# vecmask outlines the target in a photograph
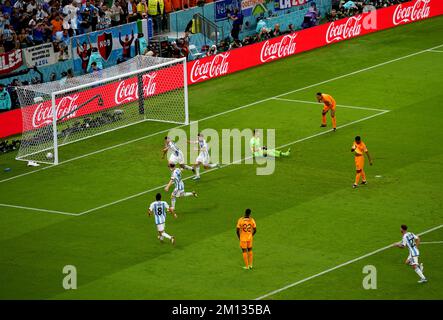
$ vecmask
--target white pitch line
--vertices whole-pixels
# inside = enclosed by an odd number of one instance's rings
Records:
[[[436,46],[413,53],[397,58],[393,59],[358,70],[326,80],[300,88],[293,90],[271,97],[253,102],[249,104],[231,109],[223,112],[206,117],[196,121],[203,121],[229,113],[237,111],[267,101],[277,98],[324,84],[357,74],[379,67],[408,58],[442,47],[443,44]],[[59,165],[64,164],[109,150],[135,142],[175,129],[185,126],[184,124],[145,136],[134,139],[129,141],[105,148],[80,156],[64,161],[60,162]],[[32,171],[1,180],[0,183],[6,182],[18,178],[39,172],[53,167],[55,166],[48,166]]]
[[[443,241],[428,241],[424,242],[420,242],[420,246],[422,244],[443,244]]]
[[[356,106],[352,106],[337,104],[337,107],[344,108],[355,109],[359,110],[378,111],[382,112],[383,111],[391,111],[389,110],[381,109],[365,107]],[[295,102],[309,104],[319,105],[323,105],[324,104],[312,101],[300,100],[295,99],[277,98],[273,98],[276,100],[290,102]]]
[[[348,265],[366,258],[393,247],[393,244],[391,244],[361,256],[357,258],[353,259],[341,264],[323,271],[319,273],[290,284],[283,287],[270,292],[259,297],[254,300],[261,300],[286,290],[313,279]],[[421,235],[420,236],[434,231],[439,229],[443,227],[443,223],[442,225],[437,226],[422,232],[417,235]]]
[[[117,204],[134,198],[165,187],[167,185],[161,185],[138,193],[103,205],[82,212],[76,215],[82,215]],[[331,132],[334,130],[330,129],[325,131],[324,131],[302,138],[277,147],[276,149],[280,149],[314,138]],[[356,120],[342,125],[337,127],[339,129],[379,116],[389,112],[389,110],[379,111],[378,109],[379,113]],[[241,159],[234,161],[228,164],[222,165],[220,169],[250,159],[252,157],[246,157]],[[201,175],[214,171],[219,169],[214,168],[214,169],[207,170],[201,173]],[[192,178],[194,176],[190,176],[181,180],[187,180]]]
[[[37,211],[50,213],[61,214],[63,215],[76,216],[80,214],[74,213],[66,212],[54,210],[45,209],[29,207],[13,205],[9,204],[0,204],[0,207],[7,207],[19,209],[34,211]]]
[[[443,51],[442,50],[438,50],[430,49],[427,51],[432,52],[439,53],[443,53]]]

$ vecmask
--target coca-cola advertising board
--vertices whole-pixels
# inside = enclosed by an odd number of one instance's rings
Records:
[[[188,84],[193,84],[219,77],[323,46],[378,31],[429,18],[443,14],[443,0],[416,0],[385,8],[348,18],[343,19],[272,39],[208,57],[192,61],[187,64]],[[136,78],[110,84],[105,87],[90,89],[72,96],[57,100],[57,113],[58,117],[68,113],[95,94],[106,92],[103,97],[105,102],[103,107],[94,102],[87,108],[82,108],[70,115],[71,118],[96,112],[102,108],[111,108],[137,99],[138,90]],[[0,114],[0,138],[20,133],[24,130],[31,130],[51,123],[52,117],[51,106],[49,102],[25,107],[32,108],[34,112],[28,112],[33,118],[26,121],[30,126],[22,129],[21,110],[14,110]],[[183,83],[179,81],[171,81],[177,73],[176,66],[153,73],[144,79],[144,89],[145,95],[153,95],[179,88]]]

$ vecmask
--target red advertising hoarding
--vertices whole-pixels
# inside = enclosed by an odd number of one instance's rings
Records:
[[[278,37],[265,41],[187,63],[188,84],[198,83],[269,62],[326,45],[401,25],[429,18],[443,14],[443,0],[415,0],[364,14],[358,15]],[[59,118],[75,109],[80,104],[96,94],[105,92],[104,97],[104,107],[92,103],[90,107],[80,109],[69,116],[70,118],[81,116],[126,103],[137,99],[138,90],[137,81],[133,79],[112,83],[100,88],[90,89],[57,100],[57,114]],[[28,112],[33,117],[24,122],[30,125],[22,129],[21,110],[14,110],[0,114],[0,138],[20,133],[24,130],[31,130],[51,123],[52,119],[51,104],[47,102],[26,107],[33,108],[33,112]],[[143,89],[146,96],[158,94],[184,86],[182,82],[171,81],[176,73],[178,66],[174,66],[145,76]]]

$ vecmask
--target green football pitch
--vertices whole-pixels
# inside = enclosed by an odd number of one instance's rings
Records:
[[[442,141],[443,61],[443,16],[333,45],[190,87],[189,96],[191,121],[200,119],[199,128],[227,129],[264,128],[276,129],[276,146],[292,147],[291,157],[275,159],[275,172],[271,175],[256,175],[257,165],[237,164],[206,172],[198,183],[191,180],[189,171],[184,173],[186,189],[198,191],[199,198],[178,199],[177,204],[178,219],[168,218],[166,230],[177,238],[176,246],[159,243],[153,219],[146,216],[147,207],[159,190],[169,200],[163,188],[170,174],[160,153],[165,133],[174,125],[163,123],[144,123],[118,130],[60,148],[62,165],[49,167],[27,168],[24,163],[13,160],[14,154],[0,155],[1,168],[11,167],[12,171],[0,173],[0,299],[39,299],[424,299],[443,299],[443,200],[443,152],[438,145]],[[388,246],[401,238],[399,226],[404,223],[422,237],[421,257],[429,283],[417,285],[418,276],[404,262],[408,252]],[[254,243],[254,270],[245,270],[235,231],[236,222],[247,207],[251,208],[258,227]],[[355,135],[361,135],[374,159],[374,165],[366,167],[368,185],[353,189],[354,161],[350,149]],[[314,103],[317,91],[333,94],[337,101],[338,132],[319,127],[321,106]],[[66,264],[77,267],[78,289],[63,290],[63,268]],[[362,269],[370,264],[377,269],[377,289],[365,290],[362,284],[365,274]]]

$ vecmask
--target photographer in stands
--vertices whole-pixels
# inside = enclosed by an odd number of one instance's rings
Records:
[[[11,104],[12,106],[10,95],[8,91],[6,89],[4,85],[0,83],[0,112],[5,111],[7,111],[11,109]]]

